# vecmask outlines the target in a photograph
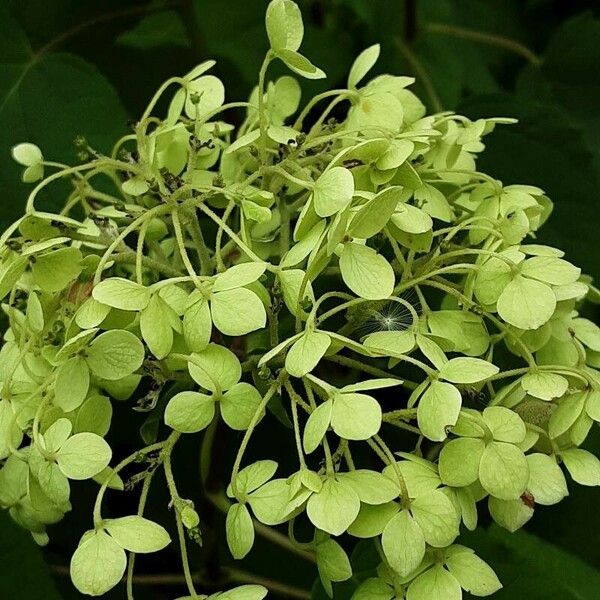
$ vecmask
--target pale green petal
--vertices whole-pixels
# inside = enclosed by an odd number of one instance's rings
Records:
[[[438,381],[433,381],[421,397],[419,402],[417,415],[419,427],[424,435],[429,439],[436,441],[443,441],[447,436],[447,429],[456,424],[460,411],[462,400],[461,395],[457,388],[451,384]]]
[[[233,336],[240,336],[264,327],[266,323],[266,310],[260,298],[251,290],[244,288],[238,288],[215,293],[211,298],[211,310],[213,322],[216,328],[226,335]]]
[[[546,284],[518,275],[506,286],[498,299],[497,305],[498,313],[506,322],[521,329],[528,330],[539,328],[551,318],[556,307],[556,298],[551,288]]]
[[[364,50],[355,59],[350,71],[348,78],[348,88],[355,88],[357,85],[366,75],[376,63],[380,53],[380,44],[375,44]]]
[[[382,545],[385,556],[391,568],[404,577],[417,568],[420,564],[425,554],[425,540],[420,527],[407,510],[402,510],[389,521],[382,534]]]
[[[445,547],[452,543],[458,535],[459,516],[451,500],[441,491],[435,490],[418,497],[412,501],[410,511],[421,529],[425,540],[430,545],[436,547]]]
[[[358,514],[360,507],[360,499],[352,487],[342,481],[338,481],[333,477],[329,477],[324,482],[320,491],[311,495],[307,504],[307,516],[316,527],[332,535],[340,535],[347,530]]]
[[[460,357],[451,359],[441,367],[439,374],[441,378],[454,383],[469,384],[484,381],[499,372],[499,368],[495,365],[482,359],[467,357]]]
[[[522,443],[526,435],[526,429],[525,424],[519,415],[513,411],[507,408],[499,406],[494,406],[485,408],[482,415],[485,423],[492,433],[495,440],[502,442],[508,442],[516,444]]]
[[[336,434],[345,439],[352,440],[364,440],[376,435],[381,426],[382,418],[382,412],[379,403],[373,398],[365,394],[355,393],[340,393],[333,398],[333,407],[331,419],[331,425]]]
[[[315,182],[313,190],[313,201],[315,210],[318,216],[323,217],[328,217],[338,212],[347,206],[352,199],[354,191],[354,182],[351,171],[343,167],[333,167],[322,174],[319,179]]]
[[[104,594],[118,584],[125,571],[126,565],[126,558],[125,551],[118,545],[116,541],[103,531],[96,531],[85,537],[71,558],[70,570],[71,578],[76,588],[83,594],[98,596]]]
[[[115,541],[124,549],[137,553],[148,553],[160,551],[170,543],[170,537],[166,530],[161,526],[147,519],[136,515],[112,519],[108,519],[104,521],[104,527]]]
[[[516,500],[525,492],[529,479],[529,467],[524,454],[519,448],[512,444],[494,441],[487,446],[482,456],[479,469],[479,478],[482,486],[489,494],[503,500]]]
[[[454,552],[447,558],[446,565],[449,571],[457,580],[464,590],[476,596],[488,596],[493,594],[497,591],[502,588],[502,585],[491,567],[473,552],[466,548],[462,551]]]
[[[515,532],[531,519],[534,513],[533,508],[527,504],[520,498],[513,500],[502,500],[490,495],[488,503],[488,507],[491,515],[495,522],[506,529],[511,532]]]
[[[541,453],[535,453],[527,456],[527,460],[529,467],[530,476],[527,488],[528,492],[532,494],[536,504],[545,505],[552,505],[559,502],[569,494],[566,481],[562,471],[558,465],[555,458]]]
[[[306,424],[303,435],[303,446],[306,453],[310,454],[319,446],[330,424],[331,420],[333,405],[332,401],[328,400],[316,408],[309,417]]]
[[[250,551],[254,543],[254,528],[248,508],[244,505],[237,503],[231,506],[227,512],[226,525],[226,536],[229,548],[233,557],[237,560],[244,558]]]
[[[447,485],[460,487],[469,485],[477,480],[479,475],[479,464],[485,447],[484,443],[481,439],[473,438],[459,438],[446,443],[442,449],[439,458],[439,471],[442,481]]]
[[[338,478],[351,486],[355,491],[363,503],[374,505],[378,505],[387,503],[397,498],[400,492],[399,487],[395,484],[387,477],[378,472],[365,469],[358,469],[345,473],[339,473]]]
[[[440,565],[435,565],[420,575],[410,584],[406,598],[408,600],[462,600],[462,593],[460,585],[456,578]]]
[[[212,343],[202,351],[192,355],[193,360],[188,363],[189,372],[192,378],[202,387],[211,391],[215,391],[215,384],[218,384],[222,390],[226,390],[234,386],[241,379],[241,365],[235,354],[225,347]]]
[[[164,416],[165,424],[177,431],[184,433],[194,433],[200,431],[208,426],[214,417],[215,411],[215,407],[213,398],[207,395],[196,392],[188,391],[181,392],[172,397],[166,407]]]
[[[321,359],[325,354],[331,343],[331,338],[325,333],[317,331],[306,331],[303,336],[294,343],[288,351],[285,362],[285,366],[288,373],[295,377],[302,377],[314,369]]]
[[[387,260],[370,247],[355,243],[350,243],[345,245],[340,257],[340,267],[342,277],[345,283],[356,295],[366,299],[377,300],[388,298],[392,294],[395,281],[394,271]]]
[[[258,409],[262,401],[262,397],[257,389],[249,383],[242,382],[234,385],[224,394],[221,400],[221,411],[223,419],[227,425],[233,429],[240,430],[244,430],[248,428]]]
[[[561,456],[566,468],[574,481],[582,485],[591,486],[596,486],[600,485],[600,460],[594,455],[584,449],[573,448],[561,452]]]

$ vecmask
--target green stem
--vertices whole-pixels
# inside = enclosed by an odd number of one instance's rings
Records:
[[[286,179],[291,182],[296,184],[300,187],[311,190],[314,186],[314,182],[298,178],[288,172],[280,166],[274,166],[267,169],[268,172],[275,173]]]
[[[259,404],[245,433],[237,453],[235,461],[232,469],[231,482],[233,492],[235,497],[239,499],[240,493],[238,486],[237,478],[244,455],[255,428],[265,410],[268,403],[277,391],[283,381],[288,377],[283,369],[280,375],[271,385],[265,394],[260,404]]]
[[[178,84],[182,87],[186,86],[187,81],[181,77],[171,77],[161,85],[154,95],[144,112],[140,120],[140,125],[144,123],[148,119],[160,97],[170,86],[174,84]]]
[[[326,472],[329,477],[333,476],[335,473],[335,469],[332,456],[331,450],[326,436],[324,436],[321,443],[323,447],[325,455],[326,467]]]
[[[314,554],[303,550],[297,547],[290,541],[288,537],[273,529],[261,523],[253,518],[253,522],[256,533],[267,540],[306,560],[314,563],[316,560]],[[226,515],[232,503],[223,495],[209,494],[206,496],[216,508]]]
[[[416,418],[417,413],[417,409],[412,408],[408,409],[400,409],[384,413],[383,421],[390,421],[400,419],[412,419]]]
[[[102,256],[98,264],[94,277],[94,285],[97,285],[100,281],[105,267],[110,259],[112,254],[128,235],[132,233],[146,221],[166,213],[170,210],[167,206],[160,205],[142,214],[126,227],[113,241]]]
[[[534,66],[538,68],[541,64],[541,59],[532,51],[518,41],[495,34],[474,30],[467,28],[441,23],[432,22],[426,24],[425,28],[428,32],[451,36],[468,40],[505,49],[518,55],[524,58]]]
[[[265,262],[252,251],[239,237],[223,220],[204,204],[199,204],[198,208],[203,212],[225,231],[229,236],[250,259],[256,262]]]
[[[206,245],[200,224],[196,216],[195,211],[188,211],[189,221],[189,231],[194,244],[194,249],[197,253],[201,275],[208,275],[212,269],[212,260],[207,245]]]
[[[269,50],[264,59],[259,72],[258,91],[258,105],[260,134],[260,140],[259,148],[261,163],[265,165],[266,161],[267,129],[267,117],[265,103],[265,82],[267,69],[272,59],[272,51]]]
[[[180,499],[178,493],[172,470],[171,459],[171,454],[174,446],[180,434],[175,432],[170,437],[168,442],[163,449],[161,453],[163,461],[164,470],[168,488],[170,493],[175,515],[176,525],[185,580],[189,593],[194,600],[198,598],[189,564],[184,527],[182,521],[178,504]]]
[[[285,381],[285,387],[291,399],[291,410],[293,419],[295,439],[298,456],[301,468],[306,469],[306,464],[303,452],[298,414],[297,404],[293,396],[295,393],[289,381]],[[292,389],[290,393],[290,388]]]
[[[404,505],[407,506],[410,500],[408,489],[404,478],[401,472],[396,459],[387,445],[379,435],[375,435],[373,439],[380,447],[393,469],[398,481],[401,491],[402,500]]]
[[[449,273],[462,274],[461,271],[464,270],[468,271],[480,268],[472,263],[459,263],[449,266],[443,267],[400,283],[394,288],[394,293],[398,294],[419,284],[424,283],[428,280],[439,275]]]
[[[223,570],[232,582],[244,584],[252,584],[261,585],[265,587],[273,593],[287,599],[309,600],[313,597],[311,593],[284,583],[250,573],[233,567],[228,567]]]
[[[69,175],[77,175],[84,171],[94,169],[101,167],[112,167],[119,170],[136,174],[141,173],[140,169],[135,165],[130,164],[108,158],[103,158],[81,165],[70,167],[57,172],[43,179],[30,193],[26,204],[26,213],[31,214],[36,212],[34,202],[37,195],[41,190],[54,181]]]
[[[325,356],[324,360],[348,367],[348,368],[361,371],[367,373],[376,377],[398,379],[404,387],[411,389],[416,389],[419,384],[399,378],[396,375],[384,370],[351,358],[340,355],[333,355],[329,356]]]
[[[316,134],[320,132],[322,126],[326,119],[337,104],[351,97],[359,97],[358,93],[354,91],[347,91],[346,93],[339,95],[330,102],[313,126],[312,125],[309,135],[310,139]]]
[[[148,454],[161,449],[168,444],[172,436],[179,435],[174,432],[166,440],[153,444],[133,453],[124,459],[112,469],[113,474],[117,474],[129,465],[136,461],[140,455]],[[101,509],[102,505],[102,501],[112,477],[108,477],[101,485],[96,498],[93,511],[93,519],[95,528],[101,527],[102,523]]]
[[[131,551],[128,555],[128,559],[126,581],[127,596],[128,600],[134,600],[133,587],[133,583],[135,560],[135,553]],[[144,512],[149,492],[150,487],[155,471],[151,471],[146,477],[143,482],[138,505],[138,516],[142,516]]]
[[[443,107],[440,98],[431,79],[421,62],[409,47],[400,38],[396,38],[395,43],[400,52],[408,63],[414,74],[423,86],[433,109],[436,113],[443,112]]]
[[[150,221],[146,220],[142,225],[139,233],[136,248],[135,270],[136,274],[136,280],[139,285],[143,285],[143,274],[142,269],[144,250],[144,242],[148,227]]]
[[[179,250],[179,252],[185,267],[196,287],[197,287],[206,299],[211,295],[204,284],[199,278],[192,264],[186,249],[179,217],[178,210],[173,210],[171,215],[175,234]]]
[[[222,255],[222,239],[224,230],[222,225],[220,223],[217,232],[215,246],[216,250],[215,254],[216,254],[217,271],[221,272],[225,270],[225,267]],[[222,223],[225,224],[229,218],[231,213],[235,207],[235,202],[232,200],[230,200],[223,214]],[[231,243],[235,243],[232,238]]]
[[[349,90],[345,89],[335,89],[324,92],[313,97],[304,108],[293,124],[293,128],[299,131],[303,124],[305,119],[308,115],[314,106],[320,101],[329,97],[336,96],[343,94],[348,93]]]
[[[149,269],[160,272],[171,277],[181,277],[183,273],[171,266],[162,262],[145,256],[141,256],[141,264]],[[132,251],[124,251],[113,255],[112,260],[116,263],[136,264],[137,258],[136,253]]]

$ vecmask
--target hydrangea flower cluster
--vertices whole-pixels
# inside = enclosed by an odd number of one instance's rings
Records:
[[[225,103],[225,88],[206,61],[184,76],[170,78],[160,88],[131,133],[118,141],[110,155],[101,155],[77,141],[90,160],[74,167],[46,161],[38,148],[28,142],[14,147],[14,158],[25,167],[24,180],[33,184],[24,216],[1,236],[0,299],[8,323],[0,356],[0,505],[41,544],[47,543],[46,528],[68,514],[71,481],[91,479],[99,486],[91,529],[84,534],[70,564],[73,583],[83,594],[102,595],[126,576],[131,599],[134,555],[161,550],[172,541],[164,527],[143,517],[153,476],[162,471],[168,484],[190,598],[197,598],[185,544],[201,538],[202,523],[192,501],[179,496],[170,454],[181,436],[202,434],[204,466],[208,466],[216,424],[241,433],[227,489],[213,500],[227,512],[225,536],[233,557],[240,560],[252,550],[255,533],[287,523],[291,547],[314,558],[325,591],[353,575],[347,553],[357,539],[373,539],[382,560],[376,571],[360,575],[354,599],[460,600],[464,590],[476,596],[490,596],[502,586],[490,566],[459,542],[461,529],[475,530],[479,512],[487,510],[499,525],[513,531],[527,523],[537,506],[554,505],[568,494],[565,472],[580,485],[600,485],[600,461],[580,447],[600,413],[600,329],[579,314],[586,300],[598,301],[598,290],[558,249],[534,242],[553,205],[539,187],[505,184],[475,169],[483,137],[511,119],[470,119],[448,112],[430,115],[409,88],[412,78],[383,75],[364,81],[380,54],[378,45],[364,50],[351,68],[346,88],[318,94],[302,107],[298,79],[288,75],[268,81],[268,66],[277,59],[302,78],[322,78],[325,74],[298,51],[304,34],[300,11],[292,0],[272,0],[265,16],[270,46],[249,102]],[[125,401],[150,415],[143,430],[144,444],[133,455],[115,460],[107,440],[114,403]],[[271,427],[286,427],[297,456],[296,472],[282,472],[277,462],[279,449],[253,463],[246,460],[248,446]],[[102,512],[105,493],[122,494],[133,486],[141,489],[138,514],[109,518]],[[45,212],[38,197],[62,180],[72,184],[61,212]],[[209,597],[224,600],[261,600],[268,590],[249,584]],[[242,107],[246,117],[237,129],[221,118]],[[314,534],[304,543],[296,539],[294,526],[300,522]],[[123,473],[141,463],[144,468],[124,485]],[[157,116],[156,105],[171,93],[166,115]],[[260,425],[268,410],[279,419]]]

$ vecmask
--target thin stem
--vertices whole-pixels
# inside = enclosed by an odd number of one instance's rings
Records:
[[[100,282],[104,268],[110,259],[112,254],[128,235],[132,233],[147,220],[154,218],[168,212],[168,207],[160,205],[149,210],[141,215],[129,224],[113,241],[102,256],[97,266],[94,278],[94,285]]]
[[[135,556],[136,556],[134,552],[129,552],[128,559],[126,582],[127,596],[128,600],[134,600],[133,587]],[[146,477],[143,482],[138,505],[138,516],[142,516],[144,512],[149,492],[150,487],[155,471],[151,471]]]
[[[286,254],[290,247],[290,213],[289,208],[286,204],[284,196],[283,198],[278,199],[278,204],[281,222],[279,236],[279,249],[280,259]]]
[[[204,204],[199,204],[198,208],[203,212],[225,231],[244,253],[251,259],[256,262],[265,262],[252,251],[239,237],[223,220]]]
[[[268,172],[276,173],[291,182],[296,184],[301,187],[308,189],[312,189],[315,184],[311,181],[301,179],[289,173],[283,168],[278,166],[268,167]]]
[[[336,96],[343,94],[348,93],[348,89],[334,89],[322,93],[315,96],[309,101],[295,121],[293,127],[294,129],[298,130],[302,127],[304,120],[308,115],[314,106],[320,101],[329,97]]]
[[[383,420],[386,421],[390,421],[400,419],[412,419],[416,418],[417,413],[417,409],[410,408],[408,409],[400,409],[384,413]]]
[[[534,66],[539,67],[542,61],[536,54],[524,45],[517,41],[500,35],[442,23],[430,22],[425,25],[426,31],[468,40],[505,49],[518,55],[524,58]]]
[[[369,439],[368,438],[367,443],[384,464],[388,466],[389,462],[386,456],[378,445],[378,444],[375,443],[373,439]]]
[[[180,255],[187,271],[197,287],[206,298],[209,294],[206,288],[198,276],[192,264],[186,249],[179,217],[178,210],[176,209],[172,211],[172,221]]]
[[[265,80],[268,67],[272,59],[272,52],[270,49],[266,55],[260,68],[258,86],[258,108],[259,116],[260,138],[260,143],[259,148],[261,163],[265,165],[266,161],[267,126],[268,125],[265,103]]]
[[[184,78],[178,77],[172,77],[163,83],[154,95],[150,102],[147,106],[140,120],[140,125],[144,123],[148,119],[152,112],[161,95],[172,85],[176,83],[183,87],[187,82]]]
[[[136,256],[135,265],[136,279],[138,284],[143,285],[143,274],[142,269],[144,249],[144,242],[147,231],[150,221],[146,220],[142,225],[139,233],[136,248]]]
[[[443,107],[440,98],[434,86],[432,81],[424,67],[417,57],[408,46],[400,39],[396,37],[395,42],[397,47],[424,88],[426,93],[429,98],[432,107],[435,112],[443,112]]]
[[[393,454],[385,442],[379,435],[375,435],[373,439],[380,447],[393,469],[398,481],[401,491],[403,503],[406,505],[410,502],[409,492],[404,478],[397,463],[397,461]]]
[[[222,224],[219,224],[218,230],[216,236],[215,249],[216,247],[216,257],[217,269],[219,273],[225,270],[222,254],[222,239],[224,230]],[[225,224],[229,218],[231,213],[235,207],[235,202],[232,200],[230,200],[223,214],[222,223]],[[234,242],[233,240],[230,241]]]
[[[302,600],[310,600],[311,596],[309,592],[280,582],[232,567],[226,567],[222,570],[225,576],[219,583],[225,585],[229,582],[234,583],[262,585],[282,598],[292,598]],[[185,579],[180,573],[154,573],[152,574],[142,574],[134,575],[133,580],[136,585],[155,587],[161,586],[170,587],[185,584]],[[193,582],[199,585],[214,586],[215,582],[207,579],[204,573],[197,572],[192,574]],[[61,576],[69,577],[70,571],[69,566],[59,565],[51,565],[50,568],[52,572]]]
[[[236,499],[240,494],[237,479],[242,460],[255,428],[259,421],[268,403],[287,376],[287,374],[282,369],[282,373],[277,380],[273,382],[265,394],[261,402],[258,406],[246,431],[243,438],[237,453],[235,461],[232,469],[231,482],[233,492]]]
[[[269,328],[269,336],[271,347],[277,346],[279,342],[279,326],[278,311],[271,307],[268,312]]]
[[[124,459],[112,469],[112,475],[117,474],[129,465],[136,461],[140,455],[144,455],[163,448],[175,434],[175,432],[173,432],[170,437],[165,440],[146,447],[133,453]],[[107,489],[112,477],[108,477],[101,485],[96,498],[93,511],[94,526],[97,528],[101,526],[102,522],[101,510],[103,497]]]
[[[321,443],[323,447],[325,455],[326,467],[326,471],[328,476],[333,476],[335,472],[334,464],[333,462],[332,455],[328,441],[325,435]]]
[[[420,385],[415,382],[402,379],[398,377],[394,374],[384,370],[348,357],[340,355],[332,355],[330,356],[324,356],[324,360],[348,367],[348,368],[361,371],[377,377],[398,379],[399,383],[410,389],[415,389]]]
[[[267,540],[308,561],[314,563],[316,560],[314,554],[297,547],[292,543],[288,537],[273,529],[261,523],[253,518],[253,523],[256,533]],[[209,501],[220,511],[226,515],[232,503],[223,495],[215,494],[206,494]]]
[[[355,466],[353,458],[350,450],[349,443],[349,442],[345,445],[344,450],[344,458],[346,462],[349,469],[349,470],[353,471],[355,470]]]
[[[167,483],[174,509],[177,530],[185,581],[189,592],[193,599],[197,599],[198,595],[195,589],[194,582],[190,568],[187,550],[185,533],[178,505],[179,497],[172,470],[171,459],[171,454],[174,446],[180,434],[171,435],[161,454],[163,461],[164,470]]]
[[[306,402],[295,390],[291,384],[286,381],[285,386],[286,390],[290,396],[290,397],[297,405],[302,407],[304,411],[308,414],[310,414],[314,411],[315,407]]]
[[[141,174],[139,166],[109,158],[104,157],[82,165],[73,166],[55,173],[42,180],[31,192],[27,199],[26,210],[26,214],[31,214],[36,212],[34,202],[36,197],[41,190],[54,181],[58,180],[69,175],[76,175],[80,176],[80,173],[87,170],[101,170],[105,168],[110,168],[121,171],[137,174]]]
[[[194,249],[197,253],[201,275],[208,275],[211,271],[212,260],[207,246],[205,242],[201,227],[194,210],[190,210],[188,213],[189,219],[188,221],[190,234],[194,243]]]
[[[333,99],[330,103],[325,109],[319,118],[311,128],[309,135],[310,138],[319,133],[321,129],[324,122],[336,105],[345,100],[353,96],[355,97],[359,97],[358,92],[351,92],[349,91],[344,94],[342,94]]]
[[[398,294],[421,283],[427,282],[430,279],[439,275],[449,273],[462,274],[461,270],[479,270],[478,266],[471,263],[459,263],[444,267],[443,267],[425,274],[421,275],[409,280],[400,283],[394,288],[394,293]]]
[[[141,264],[149,269],[160,272],[171,277],[181,277],[183,273],[171,266],[162,262],[145,256],[141,256]],[[136,253],[132,251],[124,251],[113,255],[111,260],[117,263],[121,263],[136,264],[137,258]]]
[[[310,592],[295,587],[284,583],[260,576],[232,567],[228,567],[223,570],[229,577],[231,581],[239,583],[262,585],[275,594],[288,599],[309,600],[313,597]]]
[[[299,460],[301,468],[306,469],[306,465],[303,452],[298,414],[297,404],[294,398],[296,394],[288,379],[284,384],[286,390],[290,396],[291,402],[291,409],[293,421],[296,446]]]

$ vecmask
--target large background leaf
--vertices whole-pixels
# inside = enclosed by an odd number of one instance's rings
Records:
[[[3,191],[1,221],[3,227],[22,212],[23,200],[29,187],[19,184],[18,179],[21,168],[10,159],[10,147],[24,140],[39,144],[48,160],[74,162],[76,155],[73,139],[79,135],[85,136],[93,147],[105,152],[126,128],[126,115],[114,89],[94,66],[74,55],[48,52],[48,46],[34,50],[18,23],[8,15],[6,5],[1,5],[0,12],[0,128],[2,134],[0,145],[0,185]],[[49,206],[59,206],[60,198],[49,201]]]
[[[21,598],[29,600],[60,600],[61,597],[51,576],[50,571],[44,560],[41,549],[33,543],[30,535],[14,523],[7,513],[0,511],[0,598]]]
[[[493,597],[499,600],[525,599],[530,600],[592,600],[600,587],[600,573],[581,560],[544,541],[537,537],[522,530],[512,534],[496,526],[492,526],[488,531],[482,530],[464,535],[465,543],[469,544],[493,566],[505,587]]]

